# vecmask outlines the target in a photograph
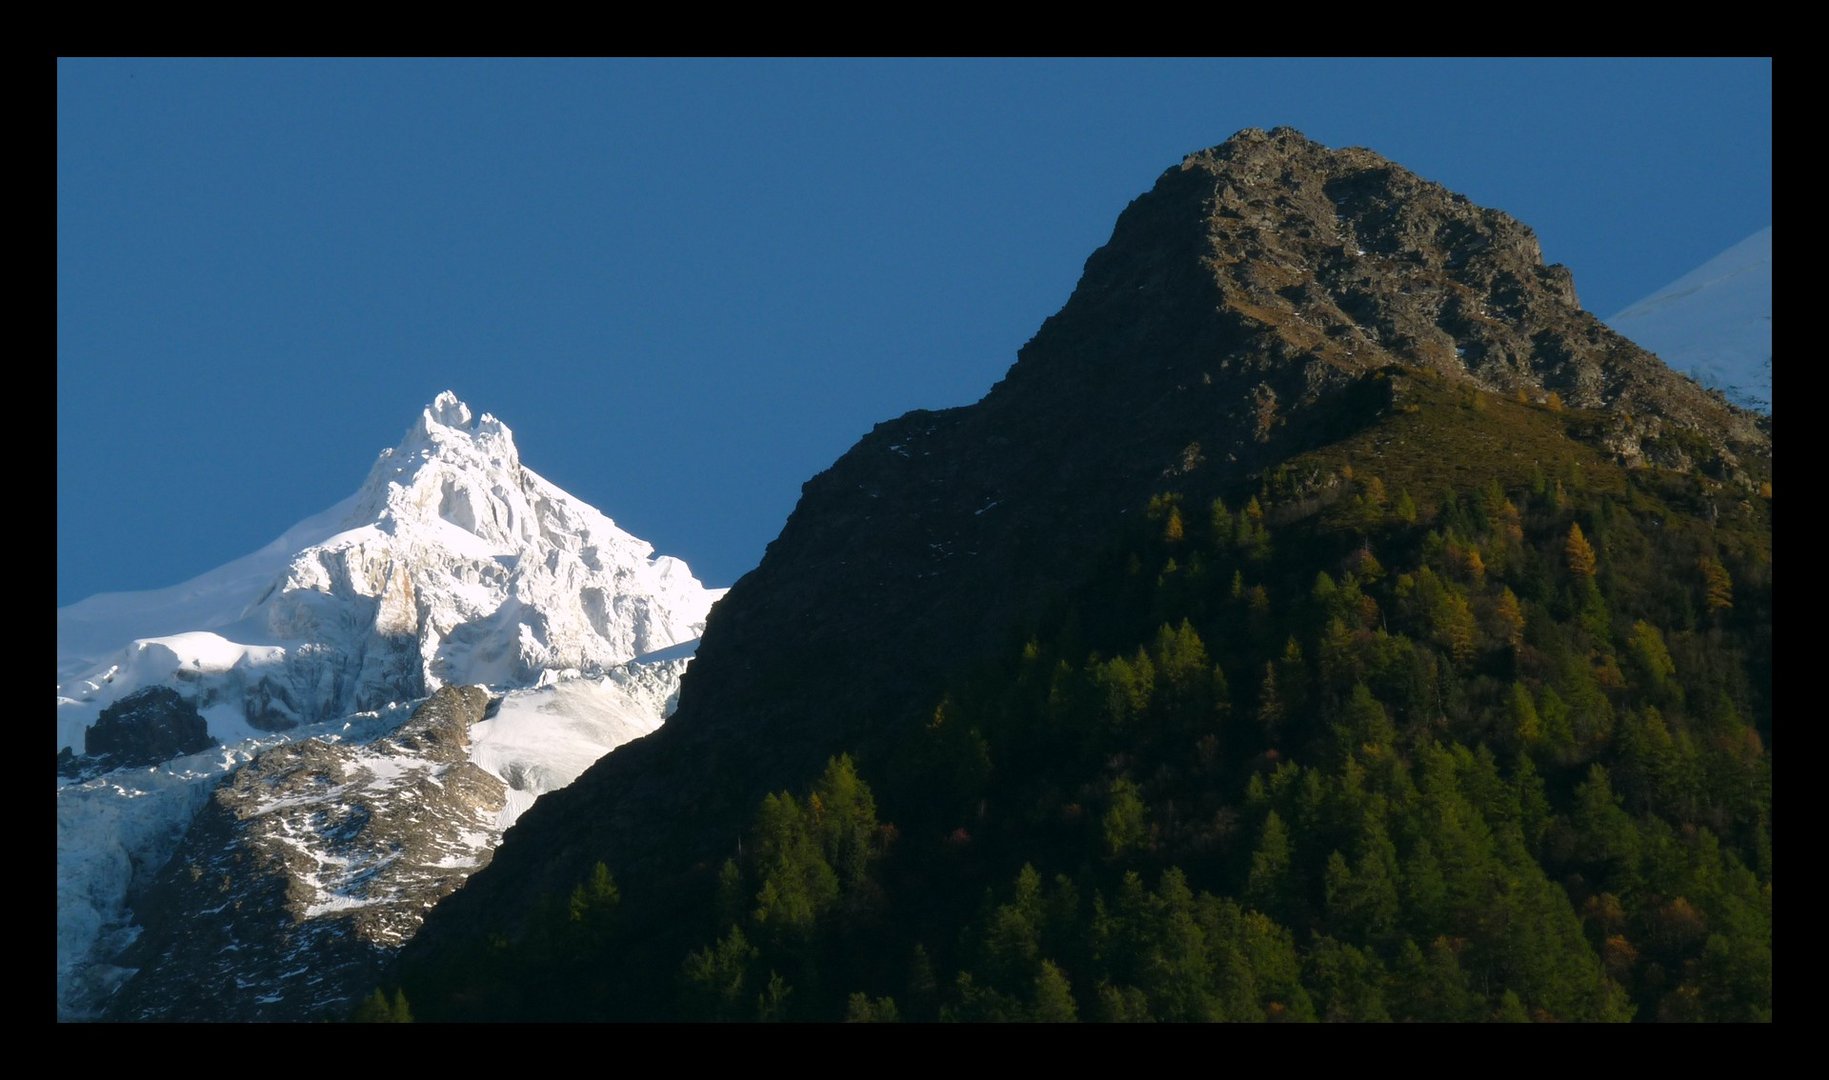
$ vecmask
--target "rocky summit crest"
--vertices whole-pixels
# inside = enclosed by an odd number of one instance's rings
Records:
[[[1721,473],[1749,487],[1737,455],[1769,453],[1769,429],[1615,332],[1580,307],[1570,270],[1545,263],[1534,231],[1503,212],[1483,207],[1364,148],[1332,150],[1286,128],[1244,130],[1218,146],[1189,155],[1123,212],[1110,242],[1091,257],[1073,297],[1025,349],[1008,382],[1053,379],[1074,360],[1108,364],[1130,343],[1148,350],[1121,374],[1101,373],[1099,381],[1144,379],[1150,387],[1228,384],[1216,403],[1230,412],[1233,431],[1261,442],[1288,413],[1371,372],[1394,366],[1440,373],[1492,392],[1598,411],[1600,442],[1626,463],[1688,467],[1698,438]],[[1109,329],[1122,326],[1127,341],[1114,340]]]

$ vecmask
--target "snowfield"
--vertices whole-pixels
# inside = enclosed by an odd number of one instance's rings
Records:
[[[655,731],[677,705],[679,681],[691,657],[643,658],[598,679],[574,678],[506,695],[494,716],[473,726],[470,760],[508,785],[508,803],[495,826],[504,832],[540,795],[567,786],[608,750]]]

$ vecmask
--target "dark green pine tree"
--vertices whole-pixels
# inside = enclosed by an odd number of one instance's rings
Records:
[[[866,993],[858,992],[850,995],[847,1002],[845,1023],[893,1023],[899,1021],[900,1017],[894,999],[887,997],[873,1000]]]
[[[1272,809],[1265,820],[1258,847],[1252,857],[1245,893],[1248,903],[1256,909],[1273,915],[1280,912],[1287,897],[1292,859],[1287,829],[1279,815]]]
[[[1039,1022],[1050,1023],[1069,1023],[1078,1020],[1077,1009],[1068,980],[1060,968],[1044,958],[1040,964],[1040,970],[1035,980],[1035,994],[1034,1019]]]
[[[350,1017],[350,1022],[363,1023],[381,1023],[392,1022],[392,1008],[386,994],[380,987],[376,988],[358,1004]]]
[[[874,853],[877,825],[875,801],[871,790],[858,776],[853,761],[847,753],[830,760],[814,791],[811,803],[816,809],[816,824],[825,854],[842,887],[852,890],[863,881]]]
[[[609,936],[613,914],[620,901],[620,893],[605,863],[599,860],[585,880],[574,888],[568,899],[567,913],[573,945],[581,953],[590,954],[603,947]]]
[[[390,998],[381,987],[377,987],[360,1002],[350,1016],[350,1021],[358,1023],[411,1023],[413,1019],[409,1005],[403,990],[397,989]]]

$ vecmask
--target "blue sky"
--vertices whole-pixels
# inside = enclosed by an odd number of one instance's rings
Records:
[[[377,451],[394,444],[425,403],[446,387],[514,427],[525,463],[722,587],[752,568],[797,501],[800,486],[883,418],[977,400],[1066,296],[1124,206],[1183,156],[1249,126],[1293,125],[1328,146],[1362,145],[1534,226],[1549,260],[1569,264],[1585,305],[1608,316],[1772,221],[1770,61],[606,61],[109,61],[62,61],[58,71],[58,605],[98,592],[169,586],[253,549],[356,489]]]

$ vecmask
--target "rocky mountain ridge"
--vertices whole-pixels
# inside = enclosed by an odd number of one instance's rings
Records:
[[[607,757],[565,792],[536,806],[486,871],[437,909],[405,955],[407,980],[432,978],[480,933],[525,934],[538,897],[571,887],[602,859],[633,900],[701,890],[762,795],[803,783],[834,752],[881,750],[929,713],[950,680],[1072,589],[1117,523],[1171,485],[1196,497],[1238,491],[1298,452],[1340,439],[1412,404],[1405,386],[1422,381],[1571,412],[1594,447],[1628,467],[1698,470],[1717,499],[1750,498],[1770,459],[1769,421],[1730,406],[1582,311],[1567,268],[1546,265],[1530,228],[1422,179],[1368,150],[1329,150],[1291,130],[1246,131],[1173,167],[1121,214],[1109,243],[1091,256],[1071,298],[1022,349],[1008,375],[974,406],[912,413],[880,425],[805,487],[799,504],[757,569],[738,582],[713,614],[676,716],[662,732]],[[837,681],[796,678],[811,669],[854,673]]]

